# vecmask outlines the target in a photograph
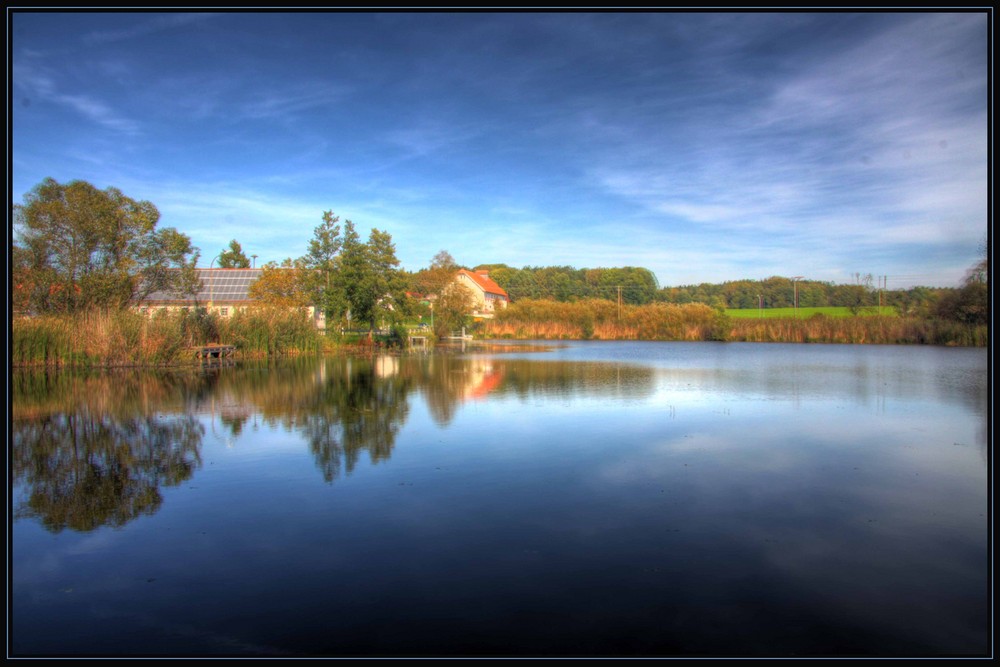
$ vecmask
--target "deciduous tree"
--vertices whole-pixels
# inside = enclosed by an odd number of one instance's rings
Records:
[[[373,228],[367,243],[362,243],[352,221],[346,220],[344,226],[344,234],[341,251],[338,283],[342,290],[354,321],[367,324],[371,332],[380,318],[395,319],[400,314],[405,296],[405,281],[395,254],[395,247],[389,234]]]
[[[458,282],[450,282],[441,292],[434,305],[434,329],[436,335],[443,336],[467,326],[471,323],[471,315],[475,306],[475,296],[470,288]]]
[[[971,325],[988,325],[990,320],[989,277],[989,259],[984,241],[982,249],[984,256],[967,272],[961,288],[947,293],[943,296],[937,305],[936,314],[942,318],[961,322]]]
[[[172,228],[156,229],[160,214],[152,202],[132,200],[115,187],[100,190],[88,182],[77,180],[63,185],[48,177],[26,195],[23,204],[14,206],[14,302],[23,308],[37,312],[75,312],[92,308],[122,308],[156,290],[168,290],[183,294],[193,293],[197,282],[194,269],[199,254],[187,236]]]
[[[248,296],[263,305],[284,308],[294,308],[312,306],[312,299],[307,287],[307,282],[305,278],[310,272],[288,258],[279,265],[275,262],[269,262],[263,266],[260,277],[251,284],[248,289]]]
[[[445,287],[454,280],[456,273],[460,268],[450,253],[445,250],[440,250],[432,259],[429,267],[419,271],[412,277],[412,285],[414,289],[422,294],[440,294]]]

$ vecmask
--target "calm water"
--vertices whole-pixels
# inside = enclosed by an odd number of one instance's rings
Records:
[[[514,346],[399,357],[336,359],[178,373],[12,374],[10,613],[9,651],[14,655],[471,656],[904,656],[989,655],[991,648],[988,359],[986,350],[913,347],[672,343],[575,343],[545,351]]]

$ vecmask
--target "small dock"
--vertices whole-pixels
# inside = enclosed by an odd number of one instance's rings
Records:
[[[445,340],[451,340],[468,341],[473,340],[473,336],[471,334],[467,334],[464,327],[459,334],[459,332],[451,332],[451,334],[442,338]]]
[[[204,361],[222,360],[231,357],[236,350],[235,346],[231,345],[210,344],[203,346],[199,346],[192,349],[195,358]]]

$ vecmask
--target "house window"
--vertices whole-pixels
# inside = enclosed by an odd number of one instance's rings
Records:
[[[228,315],[228,311],[229,309],[225,307],[221,308],[220,309],[220,316],[223,317],[227,317]]]

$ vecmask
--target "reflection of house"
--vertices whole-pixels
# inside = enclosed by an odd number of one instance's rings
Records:
[[[509,301],[508,293],[489,277],[487,270],[471,271],[463,269],[457,273],[456,281],[471,290],[475,298],[474,317],[483,318],[492,318],[494,311],[498,308],[505,308]]]
[[[399,358],[392,356],[385,355],[374,358],[374,368],[376,377],[383,378],[392,377],[398,374],[399,370]]]
[[[500,386],[503,380],[503,375],[502,371],[498,369],[494,369],[492,365],[486,364],[482,365],[477,365],[469,368],[468,382],[466,384],[463,391],[463,400],[481,400]]]
[[[209,269],[195,269],[202,286],[195,294],[183,296],[167,291],[155,291],[139,304],[139,312],[150,313],[160,310],[172,310],[194,308],[203,308],[222,317],[227,317],[256,303],[248,294],[250,285],[262,275],[263,269],[252,268],[246,269]],[[309,306],[308,310],[318,328],[325,328],[324,314]]]

